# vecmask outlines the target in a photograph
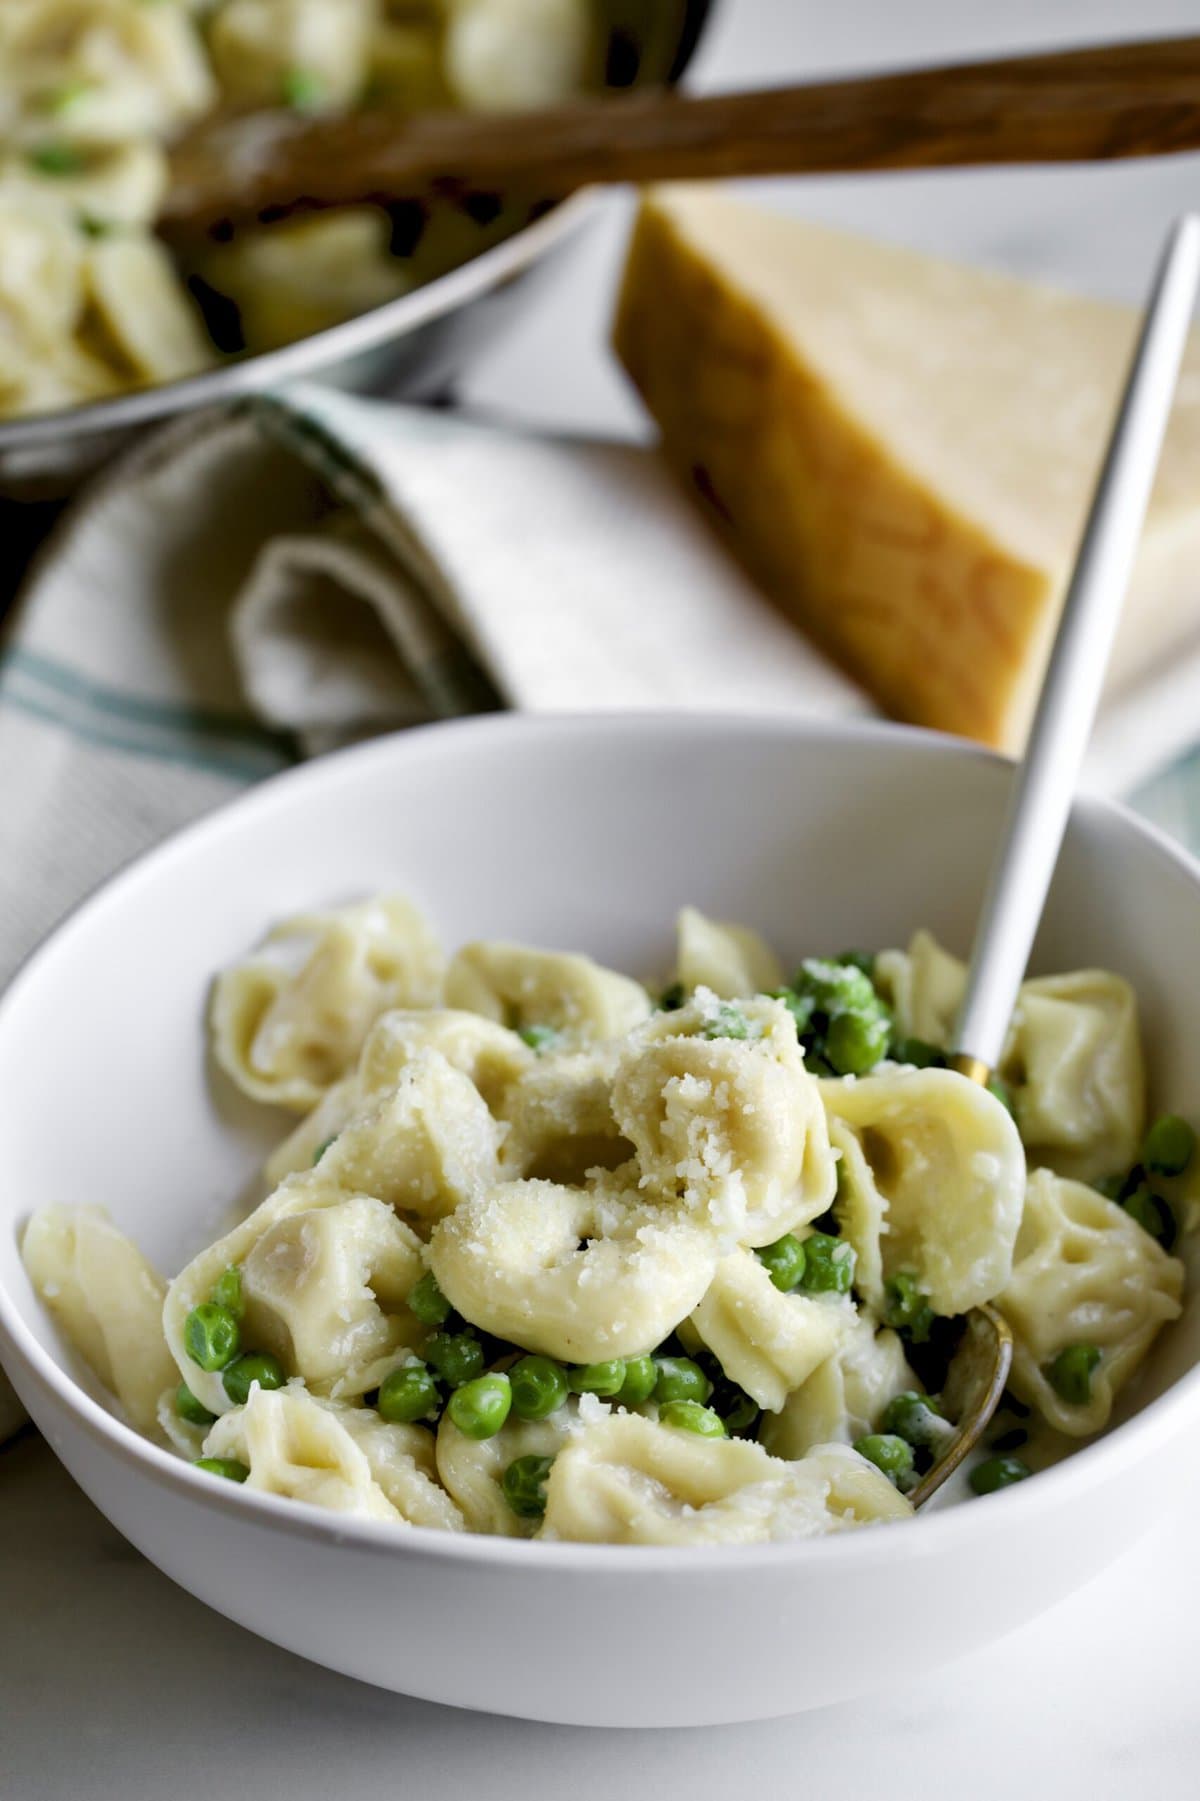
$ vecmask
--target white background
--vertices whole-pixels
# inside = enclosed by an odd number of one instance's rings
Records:
[[[967,1801],[1124,1801],[1137,1795],[1177,1801],[1200,1794],[1200,1557],[1194,1525],[1198,1488],[1179,1496],[1150,1535],[1089,1589],[1004,1643],[918,1685],[904,1681],[905,1621],[863,1619],[863,1630],[893,1635],[898,1679],[890,1695],[766,1725],[687,1732],[612,1734],[539,1727],[432,1708],[334,1677],[248,1636],[175,1589],[118,1538],[30,1433],[0,1452],[0,1796],[5,1801],[276,1801],[501,1801],[735,1797],[963,1797]],[[1200,160],[1091,171],[825,181],[773,192],[785,204],[937,249],[1130,297],[1140,293],[1169,218],[1200,197]],[[1200,0],[1003,0],[723,0],[698,73],[709,87],[1115,36],[1200,29]],[[472,405],[557,427],[630,434],[645,428],[603,345],[627,207],[619,200],[463,388]],[[653,1646],[630,1646],[652,1684]]]

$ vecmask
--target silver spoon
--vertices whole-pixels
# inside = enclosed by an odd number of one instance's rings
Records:
[[[985,1085],[998,1064],[1060,850],[1150,499],[1200,281],[1200,217],[1187,215],[1174,226],[1158,268],[1137,346],[1071,577],[1022,763],[1016,775],[998,850],[992,866],[971,954],[965,997],[957,1020],[951,1068]],[[919,1508],[977,1445],[998,1405],[1011,1364],[1013,1339],[1006,1323],[992,1307],[973,1308],[946,1379],[957,1419],[957,1431],[910,1497]]]

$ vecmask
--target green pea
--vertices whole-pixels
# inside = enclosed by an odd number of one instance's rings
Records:
[[[663,990],[658,1002],[659,1009],[665,1011],[672,1011],[680,1009],[686,1002],[686,990],[682,982],[676,981]]]
[[[885,1281],[884,1323],[896,1330],[905,1332],[915,1345],[928,1342],[935,1316],[919,1286],[914,1273],[902,1271]]]
[[[1053,1360],[1047,1373],[1051,1385],[1063,1400],[1071,1405],[1084,1406],[1090,1401],[1092,1373],[1101,1360],[1101,1352],[1095,1345],[1080,1343],[1063,1348]]]
[[[238,1483],[244,1483],[251,1473],[248,1466],[235,1459],[216,1457],[204,1457],[195,1461],[193,1467]]]
[[[455,1388],[472,1381],[479,1376],[484,1367],[485,1357],[483,1345],[473,1333],[450,1334],[436,1331],[430,1338],[424,1349],[425,1359],[449,1385]]]
[[[512,1408],[517,1417],[524,1420],[540,1420],[558,1410],[566,1401],[569,1390],[567,1375],[562,1365],[541,1355],[526,1355],[518,1360],[509,1372],[512,1395]]]
[[[436,1417],[440,1408],[440,1392],[437,1379],[424,1362],[416,1361],[392,1369],[378,1388],[377,1410],[382,1418],[392,1423],[407,1424]]]
[[[735,1435],[747,1432],[757,1420],[761,1411],[757,1403],[747,1394],[742,1393],[721,1413],[728,1435]]]
[[[647,1401],[654,1391],[658,1377],[658,1366],[652,1356],[644,1355],[625,1360],[625,1379],[616,1397],[618,1405],[629,1408],[637,1407]]]
[[[447,1411],[452,1422],[464,1436],[477,1441],[489,1439],[499,1432],[507,1420],[511,1406],[511,1386],[507,1374],[492,1372],[469,1381],[455,1389],[448,1402]]]
[[[1186,1171],[1194,1153],[1196,1142],[1195,1132],[1186,1120],[1176,1115],[1164,1115],[1157,1119],[1146,1134],[1139,1161],[1151,1172],[1167,1175],[1177,1175]]]
[[[782,1292],[791,1292],[800,1282],[805,1272],[806,1256],[804,1242],[788,1232],[771,1244],[757,1248],[756,1255],[767,1270],[774,1286]]]
[[[856,1252],[847,1241],[815,1231],[804,1241],[805,1265],[800,1284],[802,1291],[810,1293],[849,1293],[853,1285],[856,1265]]]
[[[955,1429],[943,1417],[936,1397],[909,1391],[894,1396],[885,1409],[880,1424],[884,1434],[898,1436],[915,1448],[933,1449],[941,1445],[947,1437],[953,1435]]]
[[[66,143],[46,143],[28,152],[28,160],[32,167],[40,173],[56,177],[64,177],[81,173],[86,167],[86,159],[78,149]]]
[[[197,1398],[188,1387],[186,1383],[180,1383],[176,1391],[175,1406],[178,1416],[191,1424],[205,1426],[214,1423],[217,1416],[209,1411]]]
[[[805,959],[792,985],[798,993],[811,995],[818,1009],[830,1014],[844,1010],[873,1012],[879,1004],[872,981],[862,970],[854,965],[823,959]]]
[[[886,1055],[890,1034],[890,1020],[880,1012],[854,1011],[845,1010],[834,1014],[830,1019],[825,1038],[825,1056],[838,1075],[863,1074],[873,1068]]]
[[[186,1317],[184,1329],[184,1343],[189,1358],[207,1372],[222,1370],[238,1354],[240,1337],[237,1319],[227,1308],[211,1302],[198,1304]]]
[[[1140,1183],[1120,1203],[1128,1214],[1166,1250],[1171,1250],[1177,1235],[1177,1226],[1173,1212],[1163,1198],[1152,1191],[1146,1183]]]
[[[589,1393],[606,1398],[617,1396],[625,1381],[626,1369],[624,1360],[618,1358],[601,1361],[572,1368],[569,1375],[570,1388],[577,1394]]]
[[[694,1400],[680,1399],[667,1402],[660,1410],[659,1419],[663,1425],[692,1432],[705,1437],[726,1437],[725,1424],[717,1413]]]
[[[222,1384],[228,1397],[236,1405],[243,1405],[248,1400],[252,1384],[257,1383],[263,1390],[276,1390],[284,1386],[287,1379],[281,1363],[271,1354],[250,1352],[242,1355],[225,1367],[222,1376]]]
[[[745,1040],[749,1034],[749,1024],[744,1014],[738,1008],[722,1001],[713,1017],[704,1024],[704,1037],[711,1040],[723,1038],[738,1040]]]
[[[546,1507],[545,1482],[553,1461],[551,1457],[530,1454],[517,1458],[506,1467],[501,1479],[501,1487],[509,1507],[519,1518],[537,1518],[543,1515]]]
[[[224,1270],[215,1283],[211,1292],[210,1299],[215,1305],[225,1308],[238,1322],[244,1317],[244,1304],[241,1271],[238,1266],[231,1265]]]
[[[988,1495],[1029,1477],[1033,1473],[1024,1462],[1012,1456],[999,1455],[988,1458],[973,1469],[969,1479],[971,1488],[976,1495]]]
[[[876,959],[873,953],[855,950],[850,950],[840,954],[836,961],[840,966],[857,968],[874,984],[874,976]]]
[[[686,1357],[664,1356],[655,1358],[657,1373],[653,1394],[659,1404],[685,1401],[703,1403],[709,1399],[714,1387],[699,1364]]]
[[[297,68],[285,73],[282,83],[282,99],[284,104],[297,111],[306,112],[320,107],[324,100],[326,91],[324,82],[316,72],[302,68]]]
[[[519,1036],[539,1057],[554,1048],[559,1042],[560,1034],[548,1025],[534,1024],[519,1029]]]
[[[998,1075],[992,1074],[985,1085],[987,1089],[1004,1107],[1015,1120],[1016,1115],[1013,1097],[1008,1085]]]
[[[322,1141],[316,1148],[312,1157],[312,1166],[314,1167],[318,1165],[326,1153],[336,1141],[338,1134],[333,1134]]]
[[[912,1445],[896,1434],[879,1433],[865,1435],[854,1442],[854,1450],[884,1473],[901,1492],[906,1492],[915,1485],[915,1471]]]
[[[416,1284],[408,1296],[407,1305],[420,1323],[433,1328],[444,1326],[452,1311],[451,1305],[442,1292],[432,1272],[427,1272]]]
[[[893,1038],[890,1054],[893,1063],[908,1063],[915,1069],[944,1069],[946,1064],[946,1053],[935,1044],[930,1044],[927,1038]]]

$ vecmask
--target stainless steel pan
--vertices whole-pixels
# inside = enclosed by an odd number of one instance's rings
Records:
[[[243,395],[295,379],[317,377],[335,386],[420,399],[437,394],[491,336],[532,269],[584,221],[595,202],[584,192],[559,205],[476,258],[403,297],[283,348],[234,360],[187,380],[125,394],[108,401],[0,423],[0,495],[20,499],[63,494],[149,424],[191,409],[228,403]],[[628,18],[648,17],[639,32],[643,46],[636,81],[677,80],[689,63],[713,0],[629,0],[609,10]],[[616,55],[609,60],[619,85],[629,85]],[[628,24],[614,28],[614,46],[632,37]]]

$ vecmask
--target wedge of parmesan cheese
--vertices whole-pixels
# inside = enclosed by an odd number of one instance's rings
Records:
[[[1136,331],[1136,312],[828,230],[693,186],[649,191],[635,229],[616,321],[615,347],[660,426],[665,452],[698,492],[743,562],[777,604],[895,716],[1016,750],[1023,742],[1061,599]],[[1200,621],[1200,343],[1192,343],[1110,676],[1112,692],[1164,661]]]

